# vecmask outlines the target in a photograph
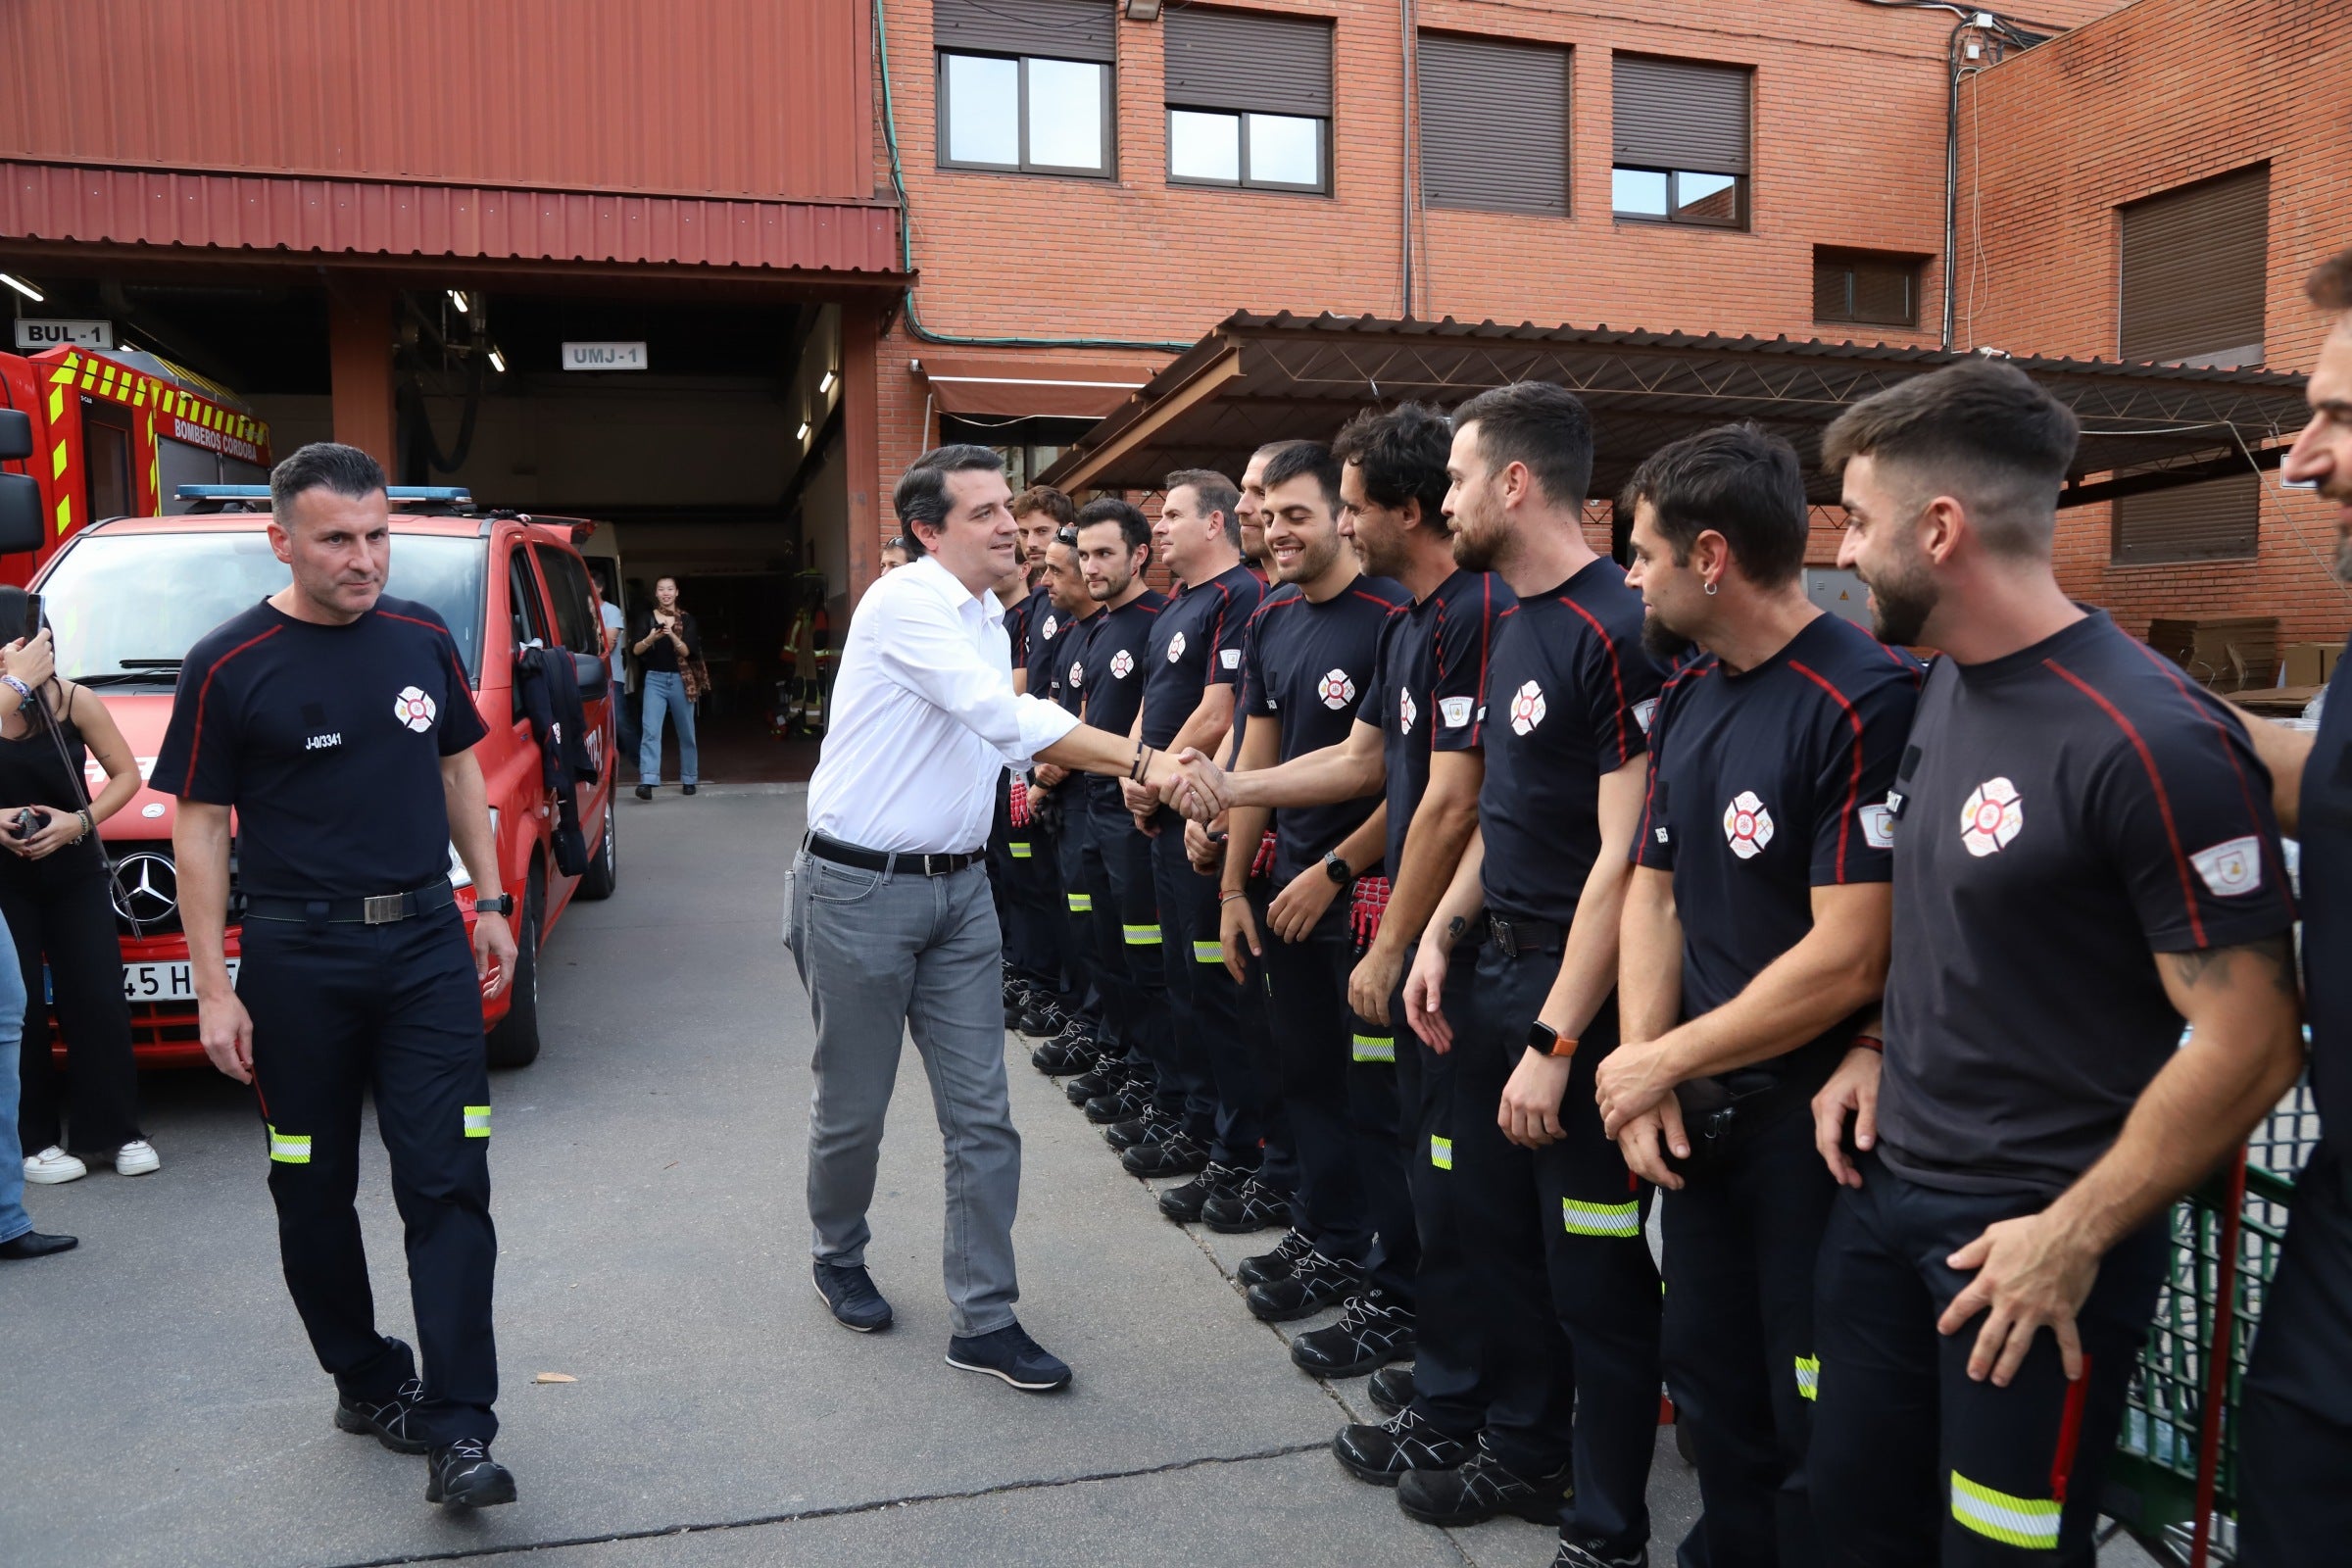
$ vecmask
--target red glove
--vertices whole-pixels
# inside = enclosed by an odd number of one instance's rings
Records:
[[[1027,782],[1023,777],[1014,774],[1009,785],[1009,822],[1012,827],[1019,828],[1030,826],[1032,820]]]
[[[1277,851],[1277,840],[1275,832],[1269,829],[1263,835],[1259,848],[1250,867],[1250,876],[1253,879],[1268,875],[1273,867]]]
[[[1391,883],[1386,877],[1364,876],[1356,879],[1353,885],[1350,914],[1350,928],[1353,939],[1359,950],[1369,947],[1378,934],[1380,923],[1391,894]]]

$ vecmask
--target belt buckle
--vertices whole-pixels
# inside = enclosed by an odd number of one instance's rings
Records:
[[[405,917],[407,912],[403,906],[407,895],[368,896],[363,900],[363,923],[371,925],[396,922]]]
[[[934,877],[946,874],[952,867],[946,863],[954,858],[951,855],[926,852],[921,856],[923,872],[926,877]]]

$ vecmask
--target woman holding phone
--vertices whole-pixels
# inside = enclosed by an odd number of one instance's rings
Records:
[[[677,726],[683,795],[694,796],[698,783],[698,758],[694,703],[699,694],[686,684],[690,666],[703,656],[702,640],[695,617],[680,607],[677,581],[664,575],[657,580],[655,608],[632,644],[643,678],[640,754],[641,779],[635,793],[639,800],[651,800],[659,783],[664,714]]]
[[[138,1130],[129,1007],[123,994],[120,939],[98,826],[130,801],[141,787],[134,757],[109,711],[95,694],[53,675],[0,724],[0,909],[14,943],[26,994],[22,1041],[20,1128],[25,1182],[52,1185],[87,1175],[83,1152],[108,1159],[122,1175],[144,1175],[161,1167],[159,1155]],[[0,586],[0,627],[24,621],[27,596],[21,588]],[[69,1052],[63,1097],[52,1062],[49,1023],[52,1005]],[[106,785],[93,801],[86,794],[87,759],[94,756],[106,773]]]

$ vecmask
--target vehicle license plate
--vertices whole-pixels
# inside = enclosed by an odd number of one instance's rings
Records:
[[[123,967],[125,997],[127,1001],[153,1003],[193,1002],[195,998],[192,964],[187,961],[127,963]],[[240,965],[238,958],[227,959],[227,970],[233,982]]]

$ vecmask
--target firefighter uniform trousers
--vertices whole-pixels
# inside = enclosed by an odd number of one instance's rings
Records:
[[[1483,1441],[1499,1461],[1520,1475],[1546,1473],[1573,1458],[1574,1487],[1561,1523],[1580,1543],[1634,1557],[1649,1539],[1646,1492],[1659,1413],[1660,1284],[1643,1230],[1651,1190],[1630,1174],[1614,1143],[1605,1137],[1593,1091],[1597,1063],[1617,1043],[1613,998],[1583,1032],[1560,1108],[1563,1139],[1535,1152],[1508,1142],[1496,1121],[1502,1091],[1525,1055],[1527,1036],[1559,970],[1560,947],[1509,954],[1492,942],[1480,946],[1467,1015],[1454,1021],[1456,1123],[1453,1153],[1464,1246],[1482,1263],[1480,1289],[1471,1296],[1482,1363],[1510,1370],[1492,1384]]]
[[[1811,1472],[1814,1509],[1826,1561],[1835,1564],[2093,1564],[2103,1473],[2166,1265],[2169,1226],[2161,1219],[2124,1239],[2107,1253],[2077,1321],[2086,1364],[2084,1378],[2069,1383],[2053,1334],[2041,1331],[2008,1388],[1972,1381],[1966,1372],[1983,1315],[1949,1337],[1936,1333],[1936,1319],[1974,1275],[1947,1267],[1945,1259],[1992,1224],[2041,1210],[2047,1195],[1957,1193],[1909,1181],[1867,1153],[1859,1161],[1863,1188],[1839,1190],[1821,1252],[1817,1316],[1819,1366]]]
[[[2324,1139],[2298,1177],[2282,1258],[2265,1301],[2238,1417],[2239,1561],[2262,1568],[2316,1568],[2340,1561],[2352,1529],[2352,1164],[2341,1155],[2341,1130]]]
[[[1011,773],[1000,774],[987,852],[990,877],[1004,937],[1004,960],[1016,974],[1034,981],[1058,983],[1058,953],[1043,911],[1032,867],[1037,861],[1034,820],[1015,828],[1010,808]]]
[[[1342,890],[1305,940],[1292,944],[1272,935],[1262,908],[1257,911],[1266,980],[1266,1005],[1284,1114],[1298,1161],[1297,1206],[1304,1221],[1300,1228],[1325,1255],[1357,1265],[1400,1305],[1414,1307],[1420,1241],[1405,1177],[1396,1065],[1396,1043],[1388,1029],[1355,1015],[1348,1005],[1348,984],[1357,954],[1348,928],[1349,899]],[[1299,874],[1323,876],[1318,866]]]
[[[1446,1434],[1468,1443],[1480,1432],[1490,1400],[1468,1301],[1484,1271],[1472,1269],[1461,1230],[1453,1172],[1456,1063],[1454,1054],[1434,1053],[1409,1029],[1401,986],[1390,998],[1390,1018],[1396,1022],[1396,1074],[1402,1152],[1420,1251],[1414,1290],[1416,1346],[1413,1411]],[[1466,941],[1451,952],[1441,1004],[1450,1020],[1467,1017],[1477,954]],[[1418,943],[1407,949],[1399,974],[1410,975]]]
[[[1162,948],[1163,942],[1152,880],[1150,843],[1121,804],[1119,791],[1106,781],[1089,779],[1084,805],[1087,820],[1081,887],[1092,903],[1097,978],[1106,1019],[1135,1066],[1150,1080],[1152,1102],[1173,1124],[1184,1124],[1189,1097],[1170,1018]]]
[[[1161,922],[1163,966],[1176,1044],[1186,1065],[1188,1094],[1186,1130],[1205,1146],[1211,1159],[1238,1169],[1252,1170],[1259,1164],[1271,1093],[1257,1063],[1250,1054],[1240,1027],[1240,987],[1224,965],[1219,924],[1218,878],[1195,871],[1184,848],[1184,817],[1164,807],[1154,819],[1159,835],[1150,840],[1155,900]]]
[[[1806,1469],[1815,1391],[1814,1283],[1821,1241],[1837,1187],[1815,1148],[1809,1100],[1822,1077],[1790,1064],[1793,1082],[1743,1102],[1710,1156],[1702,1154],[1700,1130],[1685,1112],[1697,1168],[1682,1170],[1686,1186],[1663,1196],[1663,1309],[1661,1358],[1668,1390],[1692,1441],[1703,1512],[1681,1546],[1679,1561],[1715,1568],[1807,1568],[1821,1560]]]
[[[424,1366],[419,1426],[432,1443],[495,1437],[497,1377],[491,1302],[497,1243],[489,1209],[490,1106],[477,976],[461,915],[454,906],[387,924],[324,921],[312,922],[247,918],[236,989],[253,1021],[254,1083],[265,1124],[285,1280],[319,1361],[349,1397],[387,1400],[414,1372],[407,1349],[379,1333],[355,1203],[363,1097],[371,1095],[404,1230],[413,1310]]]
[[[1055,927],[1070,997],[1081,1009],[1097,1042],[1116,1043],[1116,1033],[1104,1015],[1102,984],[1096,956],[1097,945],[1093,898],[1087,872],[1087,849],[1092,836],[1082,797],[1083,775],[1074,775],[1052,794],[1050,841],[1061,916]]]

